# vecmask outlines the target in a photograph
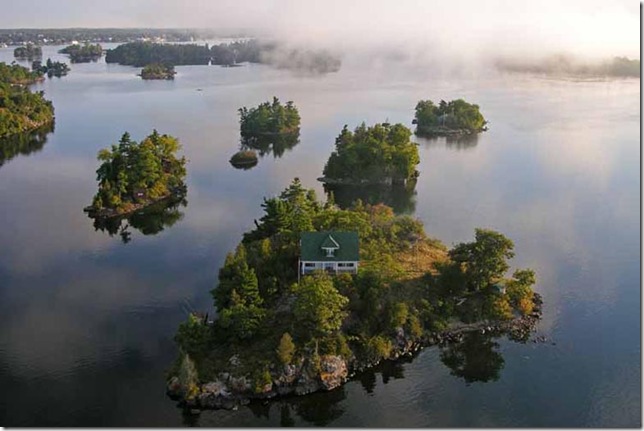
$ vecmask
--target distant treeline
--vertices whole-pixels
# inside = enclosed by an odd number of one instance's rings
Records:
[[[197,39],[211,39],[224,36],[228,37],[237,35],[217,33],[216,31],[201,29],[182,29],[134,28],[79,28],[57,29],[40,29],[31,28],[27,29],[0,29],[0,43],[11,45],[31,43],[42,45],[59,45],[70,44],[74,41],[82,42],[121,43],[147,39],[162,39],[168,42],[187,42]]]
[[[587,77],[640,77],[640,59],[630,59],[626,57],[615,57],[611,59],[593,63],[589,62],[584,62],[567,55],[554,55],[537,61],[523,60],[499,59],[495,65],[499,70],[511,72],[540,74],[551,75],[567,75]]]
[[[245,40],[228,43],[224,43],[212,46],[192,44],[165,44],[149,42],[138,42],[126,43],[106,52],[106,62],[140,67],[155,63],[177,65],[203,65],[210,64],[228,66],[245,62],[270,64],[280,68],[292,69],[320,73],[334,72],[340,68],[340,59],[325,51],[300,50],[292,48],[288,49],[275,42],[260,42],[256,40]]]

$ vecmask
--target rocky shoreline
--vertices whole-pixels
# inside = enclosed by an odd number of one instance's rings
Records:
[[[441,126],[427,128],[417,129],[416,134],[417,136],[430,138],[435,137],[454,137],[470,135],[476,134],[485,131],[487,131],[487,127],[484,127],[480,130],[476,131],[472,131],[468,129],[454,129],[447,127]]]
[[[172,376],[167,383],[167,394],[173,399],[179,402],[179,406],[189,409],[196,413],[203,409],[236,409],[241,405],[247,405],[253,400],[264,400],[278,397],[303,395],[319,391],[330,391],[342,385],[359,373],[376,366],[384,360],[394,360],[404,357],[412,356],[424,348],[436,345],[442,346],[447,344],[460,342],[466,333],[478,331],[498,336],[505,334],[514,341],[527,342],[541,316],[542,310],[542,297],[536,292],[533,297],[534,309],[530,315],[518,317],[512,320],[499,322],[483,321],[470,324],[455,324],[440,332],[429,334],[419,339],[408,336],[403,329],[399,328],[393,342],[394,349],[389,357],[367,362],[354,360],[348,361],[339,356],[333,355],[321,356],[318,369],[307,359],[302,359],[299,363],[282,366],[275,366],[270,369],[271,380],[262,387],[253,387],[252,381],[246,376],[235,376],[228,372],[219,373],[216,380],[201,384],[193,395],[187,397],[178,376]],[[240,361],[240,357],[232,356],[229,361],[232,367]],[[531,341],[535,342],[547,341],[542,335]]]
[[[171,192],[156,199],[147,199],[142,202],[130,205],[126,211],[110,208],[96,208],[92,206],[85,207],[82,211],[88,213],[88,217],[100,219],[108,219],[127,216],[144,209],[154,204],[168,200],[179,199],[185,196],[186,192],[185,187],[172,190]]]

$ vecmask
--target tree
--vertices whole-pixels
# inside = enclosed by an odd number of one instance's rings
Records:
[[[288,332],[285,332],[282,336],[277,350],[276,351],[278,358],[283,365],[286,365],[291,363],[295,350],[296,346],[293,342],[292,338]]]
[[[500,233],[486,229],[477,228],[475,232],[475,241],[471,243],[462,243],[453,248],[449,253],[450,258],[455,262],[461,265],[464,272],[466,284],[469,291],[475,292],[488,287],[493,283],[501,279],[509,267],[506,260],[511,258],[515,255],[512,250],[514,246],[512,241]]]
[[[188,320],[180,324],[174,339],[183,351],[195,358],[201,357],[206,351],[210,335],[210,330],[208,326],[204,324],[203,320],[191,313],[188,318]]]
[[[326,335],[339,330],[346,315],[345,310],[349,301],[335,289],[332,279],[327,274],[317,274],[304,277],[299,284],[292,287],[296,297],[293,306],[293,314],[298,324],[312,335]]]
[[[512,279],[506,283],[506,291],[511,305],[520,311],[523,315],[527,315],[531,313],[533,309],[533,297],[534,293],[532,287],[536,281],[536,277],[534,271],[530,269],[525,269],[523,270],[518,270],[513,273]]]

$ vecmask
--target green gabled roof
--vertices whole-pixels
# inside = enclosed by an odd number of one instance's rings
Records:
[[[301,244],[300,259],[303,261],[359,261],[359,241],[357,232],[323,231],[325,232],[305,232],[301,233]],[[336,247],[336,243],[339,248],[334,252],[334,256],[328,257],[322,247]]]

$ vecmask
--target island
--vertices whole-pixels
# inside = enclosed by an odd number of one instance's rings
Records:
[[[357,372],[371,367],[382,361],[410,355],[424,346],[441,343],[467,332],[507,333],[519,341],[527,341],[540,314],[541,299],[531,288],[536,280],[533,270],[517,269],[507,278],[508,260],[514,256],[512,241],[498,232],[485,229],[476,229],[474,241],[459,244],[449,250],[439,241],[426,236],[421,222],[408,216],[397,216],[386,205],[365,205],[359,202],[345,211],[328,202],[322,202],[296,178],[280,195],[263,200],[264,214],[252,230],[246,232],[234,252],[228,254],[219,272],[219,284],[211,291],[218,314],[213,320],[204,314],[192,314],[179,326],[175,339],[181,352],[168,374],[167,394],[179,401],[179,405],[189,409],[232,408],[253,400],[331,390],[341,385]]]
[[[43,91],[31,92],[27,86],[43,79],[40,73],[30,71],[26,68],[18,65],[9,65],[0,62],[0,138],[6,137],[40,128],[54,122],[54,108],[51,101],[45,99]]]
[[[14,49],[14,57],[21,60],[32,60],[36,58],[42,58],[42,47],[29,43],[24,46],[21,46]]]
[[[299,143],[300,123],[300,116],[297,108],[292,101],[282,104],[277,97],[273,97],[272,102],[267,101],[253,108],[242,107],[238,110],[240,117],[240,130],[241,140],[240,151],[233,156],[230,161],[234,167],[248,169],[257,164],[257,151],[261,157],[271,153],[276,157],[281,157],[286,150],[290,150]]]
[[[59,77],[66,76],[70,70],[69,66],[65,63],[56,61],[54,63],[49,57],[43,65],[41,61],[34,61],[32,64],[32,70],[42,74],[46,74],[50,78],[54,76]]]
[[[234,154],[229,161],[232,166],[238,169],[242,169],[246,170],[251,168],[257,165],[258,159],[256,151],[250,150],[241,150]]]
[[[85,43],[84,45],[78,44],[72,44],[60,50],[59,53],[68,54],[72,63],[85,63],[98,61],[102,56],[104,52],[100,44],[93,44]]]
[[[98,160],[102,162],[97,171],[98,191],[94,197],[92,204],[84,209],[92,218],[106,218],[123,216],[134,212],[160,201],[184,195],[187,190],[184,181],[186,174],[185,157],[177,158],[176,154],[181,148],[178,140],[170,135],[160,134],[156,130],[139,143],[131,139],[129,133],[124,133],[117,145],[112,145],[110,149],[102,149],[98,154]]]
[[[422,100],[418,102],[415,108],[415,118],[412,123],[416,125],[416,134],[419,136],[426,136],[430,137],[439,136],[454,136],[475,134],[487,130],[486,126],[487,122],[479,110],[479,106],[475,104],[471,104],[461,99],[457,99],[447,102],[441,100],[437,106],[430,100]]]
[[[368,127],[363,123],[351,132],[345,124],[335,142],[335,148],[328,160],[323,171],[323,177],[318,179],[326,184],[336,185],[403,184],[416,178],[418,174],[415,168],[420,162],[417,145],[410,141],[411,131],[402,124],[381,123]]]
[[[173,80],[176,73],[173,65],[166,64],[154,63],[145,66],[142,70],[140,75],[142,79],[147,80]]]

